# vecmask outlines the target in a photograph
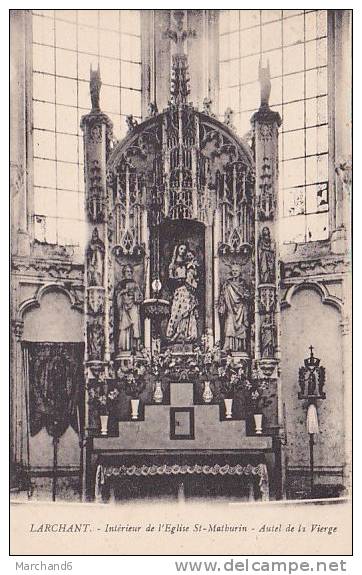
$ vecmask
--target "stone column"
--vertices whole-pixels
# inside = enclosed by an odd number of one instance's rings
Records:
[[[11,101],[10,118],[10,187],[12,219],[11,217],[12,235],[11,250],[13,254],[25,256],[29,255],[30,249],[28,218],[30,211],[28,193],[31,188],[31,170],[28,174],[27,164],[30,157],[29,168],[32,161],[29,135],[31,128],[31,95],[29,98],[29,89],[31,85],[31,38],[31,12],[27,10],[10,10],[10,97]]]
[[[21,465],[23,461],[24,435],[23,424],[27,423],[23,418],[23,407],[24,403],[23,392],[23,365],[21,344],[24,324],[21,320],[17,319],[12,322],[13,334],[11,350],[12,354],[12,378],[10,390],[11,435],[10,436],[11,460],[17,465]]]
[[[349,254],[348,253],[346,270],[342,278],[342,294],[343,304],[341,325],[342,343],[342,364],[344,395],[344,437],[345,441],[344,448],[345,454],[344,477],[344,484],[348,492],[351,488],[352,468],[352,335],[351,331],[352,309],[352,280]],[[347,247],[349,246],[350,232],[350,206],[351,184],[351,174],[352,170],[350,161],[340,163],[336,170],[342,187],[344,207],[344,218],[347,243]]]
[[[110,305],[108,268],[109,254],[107,221],[108,223],[107,200],[106,164],[110,150],[112,135],[112,124],[108,117],[100,111],[99,100],[101,84],[99,69],[91,72],[90,88],[92,104],[92,111],[83,117],[81,122],[84,138],[85,162],[85,201],[87,232],[87,244],[85,258],[85,332],[86,336],[85,349],[86,383],[87,387],[89,380],[107,377],[107,367],[110,360]],[[86,433],[90,422],[87,417],[86,424]]]
[[[352,140],[352,100],[351,96],[352,82],[351,17],[351,10],[330,10],[328,31],[329,35],[329,76],[331,80],[329,84],[329,110],[330,138],[329,142],[330,150],[330,215],[331,245],[333,253],[343,253],[349,250],[350,236],[350,217],[351,207],[350,196],[342,178],[336,176],[340,171],[344,171],[344,166],[351,166]]]
[[[279,361],[279,304],[278,297],[280,280],[279,276],[278,239],[277,223],[278,219],[278,129],[281,123],[280,115],[269,108],[268,102],[270,89],[269,69],[260,69],[261,92],[262,92],[260,109],[252,116],[252,122],[255,138],[255,168],[256,172],[255,195],[255,251],[256,321],[256,357],[267,373]]]
[[[255,142],[255,170],[256,174],[255,189],[255,356],[259,377],[269,380],[269,385],[276,386],[277,392],[277,402],[275,420],[271,422],[276,432],[274,443],[278,481],[283,493],[284,463],[281,448],[281,437],[283,433],[283,401],[279,368],[280,356],[280,304],[279,300],[280,282],[278,224],[278,129],[281,124],[280,114],[269,109],[269,99],[271,86],[269,68],[263,68],[259,66],[259,79],[261,87],[261,102],[259,110],[253,115],[252,120]]]

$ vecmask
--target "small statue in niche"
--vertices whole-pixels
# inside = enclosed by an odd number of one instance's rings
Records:
[[[275,283],[275,248],[273,240],[271,239],[270,230],[266,225],[262,230],[259,238],[258,245],[258,256],[259,278],[260,283]]]
[[[197,322],[199,316],[199,312],[198,308],[199,304],[196,293],[199,281],[199,265],[194,253],[189,249],[187,243],[180,243],[175,247],[172,259],[169,268],[169,278],[175,281],[177,286],[174,292],[171,308],[171,312],[166,331],[166,337],[173,343],[191,343],[197,340],[198,333]]]
[[[105,341],[104,340],[104,333],[103,326],[99,318],[95,318],[92,322],[88,322],[87,327],[87,348],[88,360],[103,361]]]
[[[134,271],[132,265],[128,264],[123,267],[123,278],[116,287],[116,303],[119,315],[118,334],[118,351],[128,351],[140,349],[141,339],[140,305],[143,300],[143,295],[141,290],[134,278]]]
[[[88,247],[87,252],[87,266],[88,286],[103,286],[104,266],[104,261],[105,249],[103,241],[99,238],[98,229],[94,228]]]
[[[263,316],[261,316],[260,341],[260,352],[262,358],[273,358],[275,354],[276,342],[276,327],[273,314],[266,314]]]
[[[239,264],[235,263],[231,265],[231,276],[222,284],[218,305],[219,314],[225,318],[224,331],[224,350],[237,351],[245,352],[247,348],[247,339],[249,327],[249,304],[251,293],[242,277],[242,269]]]

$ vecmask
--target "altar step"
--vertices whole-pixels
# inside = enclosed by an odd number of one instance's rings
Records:
[[[193,383],[170,383],[170,405],[145,405],[145,416],[143,421],[125,421],[119,422],[119,437],[100,437],[94,438],[94,449],[105,450],[175,449],[179,450],[210,449],[221,449],[269,450],[272,446],[270,437],[258,436],[246,436],[246,425],[244,420],[228,420],[220,421],[220,414],[219,405],[210,404],[198,405],[193,405]],[[172,413],[176,409],[178,417],[185,417],[185,425],[184,429],[188,430],[188,417],[194,423],[190,427],[190,439],[172,438],[180,430],[174,425]],[[179,413],[185,408],[184,415]]]

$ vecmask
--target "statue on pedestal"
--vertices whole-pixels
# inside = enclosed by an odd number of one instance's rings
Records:
[[[87,264],[88,286],[103,286],[104,267],[104,263],[105,247],[103,242],[99,236],[98,229],[95,227],[92,233],[91,239],[88,246],[87,253]]]
[[[119,315],[118,334],[118,351],[127,351],[136,350],[140,349],[141,337],[140,305],[143,300],[143,295],[141,290],[134,278],[134,271],[132,265],[128,264],[123,267],[123,278],[116,288],[116,303]]]
[[[259,238],[258,245],[258,257],[259,279],[260,283],[275,283],[275,246],[270,234],[270,230],[266,225],[262,230]]]
[[[260,352],[262,358],[272,358],[275,356],[277,337],[276,326],[273,313],[269,313],[261,316],[260,341]]]
[[[222,286],[219,299],[218,306],[219,314],[225,318],[224,325],[224,350],[233,351],[246,351],[246,346],[249,324],[249,317],[248,308],[251,295],[250,290],[241,276],[242,269],[239,264],[235,263],[231,265],[231,275]]]
[[[172,259],[169,268],[169,278],[175,282],[177,287],[174,292],[171,308],[171,312],[167,327],[166,334],[169,341],[173,343],[191,343],[196,341],[198,335],[197,322],[199,315],[198,308],[199,304],[196,292],[199,280],[199,265],[194,253],[188,249],[187,243],[180,243],[175,247]]]

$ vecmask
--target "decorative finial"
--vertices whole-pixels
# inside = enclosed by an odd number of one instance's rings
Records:
[[[225,110],[224,117],[224,124],[229,127],[229,128],[234,130],[235,128],[233,124],[233,117],[234,113],[232,109],[229,107]]]
[[[92,112],[100,111],[100,91],[102,84],[100,74],[99,63],[97,69],[98,70],[93,70],[90,64],[90,91],[92,107]]]
[[[158,108],[156,102],[149,102],[148,107],[148,117],[155,117],[158,113]]]
[[[212,111],[211,105],[212,107],[212,102],[211,98],[207,97],[205,97],[203,101],[203,112],[208,115],[214,117],[215,115]]]
[[[259,60],[259,80],[260,84],[261,102],[261,107],[269,107],[269,101],[271,89],[270,72],[269,59],[267,62],[267,68],[262,67],[261,60]]]
[[[174,23],[174,27],[165,31],[165,37],[169,38],[175,43],[176,48],[172,58],[171,91],[171,105],[187,104],[187,97],[190,93],[189,86],[189,82],[187,56],[184,51],[184,44],[187,38],[196,37],[196,33],[195,30],[183,30],[184,10],[176,10],[172,12]]]
[[[135,119],[134,118],[132,114],[126,116],[126,122],[128,129],[129,132],[133,131],[136,127],[138,124],[137,120]]]

